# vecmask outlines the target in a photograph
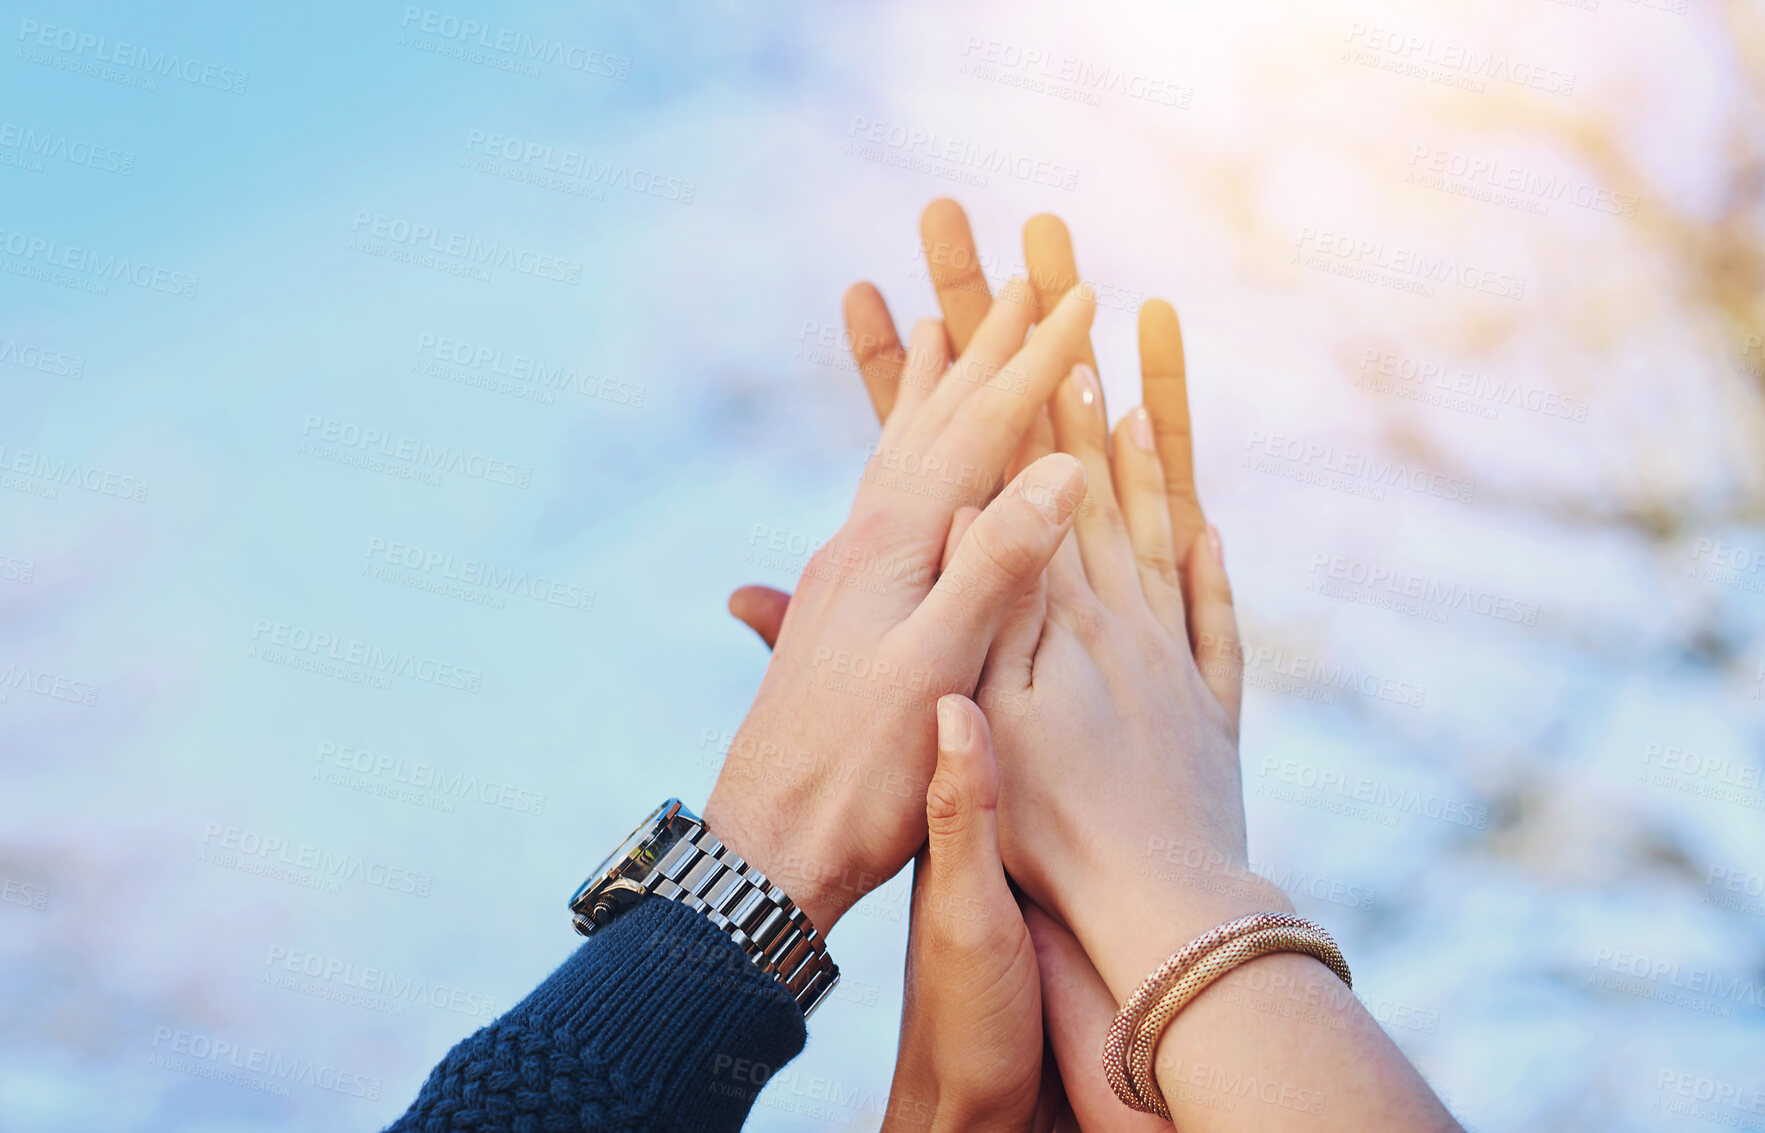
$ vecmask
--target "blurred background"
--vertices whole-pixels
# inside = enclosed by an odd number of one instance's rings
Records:
[[[1202,499],[1222,532],[1251,654],[1242,752],[1253,861],[1342,940],[1363,999],[1472,1130],[1765,1128],[1765,305],[1765,10],[1717,0],[1019,4],[561,4],[22,4],[0,26],[0,992],[0,1130],[371,1130],[396,1117],[449,1046],[515,1002],[574,947],[563,902],[591,866],[664,796],[701,806],[768,656],[722,602],[742,582],[785,587],[842,519],[875,428],[838,322],[842,289],[871,278],[904,324],[935,309],[916,234],[922,205],[947,194],[966,205],[994,286],[1022,268],[1021,223],[1043,210],[1065,217],[1102,304],[1094,337],[1113,416],[1136,404],[1135,308],[1166,296],[1184,317]],[[879,1126],[898,1027],[907,876],[873,894],[832,938],[846,981],[811,1021],[809,1049],[763,1093],[750,1127],[792,1131]]]

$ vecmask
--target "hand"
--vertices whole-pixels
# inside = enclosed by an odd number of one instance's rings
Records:
[[[999,771],[985,716],[965,697],[950,695],[937,701],[937,768],[924,798],[929,840],[915,862],[901,1036],[884,1133],[907,1129],[1020,1132],[1031,1128],[1043,1095],[1042,1005],[1035,949],[1000,862],[997,814]],[[1052,1098],[1043,1101],[1044,1129],[1052,1122]]]
[[[1175,546],[1186,548],[1205,525],[1193,479],[1191,431],[1181,326],[1175,311],[1165,300],[1150,299],[1140,307],[1138,333],[1142,372],[1142,403],[1151,416],[1162,464]],[[965,350],[993,302],[965,212],[954,200],[938,199],[927,206],[921,221],[922,246],[953,354]],[[854,356],[879,421],[886,419],[894,404],[907,357],[888,306],[874,284],[856,283],[846,293],[843,312]],[[1042,213],[1026,223],[1023,234],[1025,262],[1039,317],[1052,310],[1080,279],[1068,228],[1056,216]],[[739,588],[728,599],[731,612],[756,632],[769,647],[775,643],[790,596],[772,587],[752,585]],[[1014,467],[1022,467],[1029,451],[1047,451],[1053,442],[1047,415],[1038,415],[1025,439],[1031,447],[1014,457]],[[1087,336],[1079,359],[1095,366],[1094,352]]]
[[[721,840],[785,889],[824,935],[853,902],[899,870],[925,840],[924,791],[936,760],[932,705],[941,694],[973,691],[989,642],[1066,534],[1084,482],[1076,461],[1061,455],[1029,467],[974,520],[944,573],[936,574],[958,510],[992,498],[1007,462],[1088,332],[1095,306],[1088,288],[1075,291],[1024,340],[1034,312],[1028,285],[1017,283],[992,308],[947,376],[945,332],[934,320],[918,324],[895,401],[847,522],[805,567],[804,582],[783,621],[775,653],[748,716],[735,736],[705,812],[706,823]]]
[[[1096,1056],[1117,1007],[1074,938],[1032,904],[1022,907],[1008,885],[999,852],[998,823],[999,771],[986,716],[968,699],[951,694],[937,702],[938,764],[926,797],[928,841],[915,863],[901,1040],[883,1133],[911,1130],[1013,1131],[1071,1128],[1128,1133],[1172,1133],[1168,1122],[1125,1109],[1109,1088]],[[1072,1052],[1065,1081],[1045,1064],[1043,1020],[1057,1049]]]
[[[1182,548],[1176,548],[1162,465],[1149,413],[1138,408],[1122,418],[1111,444],[1094,371],[1081,364],[1055,394],[1052,413],[1057,444],[1086,466],[1088,492],[1070,540],[1051,563],[1042,604],[1024,603],[1001,632],[982,679],[982,703],[1031,704],[1036,712],[991,713],[1000,751],[1013,770],[1004,785],[1002,845],[1007,866],[1024,891],[1076,934],[1119,1003],[1176,947],[1223,920],[1262,909],[1291,910],[1285,894],[1249,872],[1237,746],[1241,675],[1235,616],[1217,534],[1210,528]]]

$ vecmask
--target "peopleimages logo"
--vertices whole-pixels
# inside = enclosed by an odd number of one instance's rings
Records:
[[[369,675],[410,677],[424,683],[476,693],[480,690],[483,675],[480,671],[399,650],[387,650],[373,644],[266,618],[257,618],[251,634],[254,655],[263,654],[265,659],[284,664],[290,654],[358,667]]]
[[[373,1009],[393,1008],[385,1013],[403,1016],[405,1004],[423,1003],[435,1008],[486,1020],[494,1018],[499,1011],[496,999],[443,984],[431,984],[419,978],[400,976],[388,970],[303,950],[274,945],[268,949],[266,981],[288,990]]]
[[[334,853],[322,847],[238,827],[212,822],[205,824],[199,861],[252,873],[266,873],[266,867],[297,870],[334,884],[342,880],[356,881],[369,886],[428,898],[433,884],[433,875],[347,853]]]
[[[10,662],[0,669],[0,690],[10,689],[28,692],[48,698],[89,707],[95,705],[101,686],[48,671]],[[0,692],[0,701],[4,693]]]
[[[1438,474],[1391,457],[1339,448],[1335,445],[1252,429],[1249,436],[1245,466],[1303,481],[1330,475],[1374,499],[1383,499],[1385,487],[1399,488],[1452,501],[1470,504],[1476,493],[1476,482]]]
[[[1312,269],[1434,297],[1437,285],[1448,285],[1510,299],[1523,300],[1527,290],[1526,278],[1461,261],[1457,257],[1372,239],[1305,226],[1301,231],[1292,262]]]
[[[366,555],[369,559],[435,579],[483,589],[499,595],[524,597],[537,602],[585,612],[593,611],[597,591],[590,588],[520,570],[502,568],[468,557],[457,558],[451,553],[378,537],[370,537]]]
[[[100,294],[108,294],[107,282],[118,282],[190,299],[196,298],[200,278],[148,263],[21,232],[0,230],[0,249],[9,259],[4,269],[11,273],[57,283]],[[56,270],[70,274],[64,278],[52,278]]]
[[[1075,189],[1078,173],[1076,168],[995,145],[983,145],[958,136],[855,116],[849,133],[850,145],[859,156],[874,160],[887,160],[888,155],[931,162],[946,163],[952,170],[978,174],[1003,174],[1025,182],[1069,190]]]
[[[148,1059],[150,1067],[180,1071],[198,1077],[228,1079],[226,1071],[262,1076],[283,1097],[287,1084],[298,1084],[369,1100],[379,1100],[383,1080],[298,1057],[290,1057],[269,1049],[235,1043],[203,1034],[161,1025],[156,1027],[153,1044],[156,1053]],[[237,1083],[257,1087],[252,1082]]]
[[[1355,22],[1346,38],[1348,43],[1368,52],[1373,59],[1396,65],[1386,69],[1417,74],[1440,81],[1451,79],[1460,80],[1452,83],[1478,92],[1484,89],[1482,80],[1491,80],[1568,97],[1574,95],[1577,74],[1466,45],[1441,41],[1434,37]]]
[[[0,364],[8,364],[37,371],[51,376],[79,380],[83,378],[87,360],[82,356],[47,348],[13,338],[0,337]]]
[[[320,742],[315,761],[366,778],[462,800],[473,799],[485,805],[522,813],[543,814],[547,799],[545,794],[469,774],[453,772],[422,761],[408,762],[402,757],[325,740]]]
[[[582,179],[588,183],[686,204],[691,203],[696,192],[695,181],[666,175],[638,166],[610,160],[599,162],[583,150],[533,141],[472,128],[468,133],[467,150],[571,179]]]
[[[549,63],[584,74],[623,82],[629,78],[632,60],[575,44],[567,44],[547,36],[536,37],[531,34],[506,27],[493,27],[478,21],[431,9],[407,6],[403,10],[401,28],[450,42],[497,53],[524,64]]]
[[[1445,621],[1450,610],[1463,610],[1497,620],[1530,626],[1538,624],[1540,605],[1456,582],[1449,582],[1351,558],[1319,552],[1313,554],[1309,572],[1314,576],[1306,588],[1330,596],[1381,605],[1379,591],[1400,602],[1395,608],[1406,613],[1415,608],[1434,621]],[[1360,588],[1360,595],[1350,588]]]
[[[0,123],[0,149],[13,150],[39,163],[46,158],[54,159],[104,172],[126,175],[132,174],[135,158],[133,154],[52,132],[39,132],[33,128],[6,121]]]
[[[356,210],[351,229],[360,239],[382,241],[387,246],[407,249],[416,255],[441,256],[457,262],[459,267],[477,269],[506,268],[534,278],[575,285],[580,281],[584,265],[580,262],[480,238],[464,233],[444,230],[428,224],[364,210]],[[374,253],[377,245],[363,244],[360,250]]]
[[[1510,193],[1516,198],[1548,207],[1549,203],[1563,203],[1628,219],[1636,217],[1641,199],[1633,194],[1625,194],[1555,173],[1549,174],[1499,160],[1464,154],[1443,147],[1418,144],[1413,146],[1410,164],[1412,180],[1417,174],[1432,174],[1442,178],[1452,178],[1469,186],[1479,185],[1493,192]]]
[[[160,50],[155,50],[70,28],[44,24],[32,19],[22,19],[17,39],[28,49],[41,48],[45,52],[31,51],[27,58],[31,61],[73,70],[85,70],[84,61],[110,65],[121,70],[119,76],[92,70],[100,77],[117,77],[132,80],[129,84],[157,90],[155,78],[169,78],[230,93],[245,94],[249,77],[247,72]],[[59,52],[63,57],[59,61],[45,51]]]
[[[93,466],[51,457],[30,450],[10,449],[0,442],[0,473],[11,473],[40,482],[46,494],[55,499],[61,486],[76,487],[94,493],[139,503],[147,499],[149,484],[138,478]]]
[[[587,398],[635,408],[642,408],[648,390],[641,384],[602,376],[573,364],[548,362],[530,355],[428,333],[420,333],[416,353],[420,359],[478,373],[490,379],[503,378],[547,392],[568,392]]]
[[[406,436],[396,436],[377,428],[360,426],[348,421],[309,413],[304,418],[301,436],[311,439],[302,442],[302,454],[325,456],[328,449],[351,451],[407,463],[414,468],[436,472],[454,472],[470,478],[522,489],[529,487],[533,469],[499,459]]]

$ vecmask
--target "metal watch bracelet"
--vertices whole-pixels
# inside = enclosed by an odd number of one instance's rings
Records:
[[[779,980],[807,1017],[839,980],[839,971],[827,952],[824,939],[785,893],[723,844],[702,824],[695,822],[692,830],[669,847],[641,883],[648,894],[681,903],[704,915],[738,945],[751,963],[762,972]]]

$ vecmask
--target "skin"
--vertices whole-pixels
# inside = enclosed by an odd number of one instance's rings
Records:
[[[900,373],[899,389],[845,526],[806,566],[802,586],[784,614],[771,661],[703,814],[721,840],[783,888],[824,935],[858,898],[896,873],[925,842],[924,793],[936,762],[933,704],[941,694],[973,692],[990,642],[1026,588],[1036,584],[1065,533],[1083,489],[1082,470],[1072,458],[1056,453],[1026,468],[995,495],[1014,452],[1089,331],[1095,300],[1086,289],[1075,290],[1029,333],[1035,302],[1027,285],[1018,284],[992,305],[953,364],[942,326],[928,319],[915,329],[913,357]],[[958,510],[982,504],[944,570],[938,571]]]
[[[1143,305],[1138,323],[1144,400],[1158,438],[1172,529],[1188,541],[1200,535],[1206,526],[1193,485],[1189,419],[1180,324],[1170,304],[1154,299]],[[1074,1049],[1098,1050],[1116,1007],[1087,957],[1063,927],[1027,900],[1019,916],[1016,901],[995,923],[1021,925],[1041,958],[1051,1033],[1073,1037],[1062,1042]],[[967,348],[993,303],[966,214],[955,201],[940,198],[926,207],[921,222],[922,246],[947,335],[947,349],[956,354]],[[848,289],[842,306],[856,362],[878,420],[886,420],[894,408],[911,351],[903,345],[885,301],[873,284],[861,282]],[[1045,214],[1030,219],[1023,232],[1024,253],[1037,319],[1045,317],[1081,280],[1068,230],[1059,218]],[[1094,1058],[1066,1061],[1064,1082],[1057,1081],[1043,1094],[1067,1093],[1071,1110],[1088,1116],[1087,1127],[1133,1131],[1169,1128],[1163,1121],[1122,1110]],[[763,586],[746,586],[730,595],[730,610],[772,647],[792,597]],[[941,1092],[911,1081],[931,1077],[926,1060],[913,1056],[922,1046],[904,1032],[895,1088],[919,1095]],[[1052,417],[1039,412],[1012,461],[1017,468],[1054,448]],[[1035,1036],[1020,1048],[1041,1050],[1039,1017],[1020,1013],[1010,1034]],[[1219,683],[1236,711],[1237,669],[1219,669]],[[1234,638],[1213,643],[1230,667],[1239,663]],[[1088,335],[1077,358],[1094,367],[1095,357]],[[926,963],[916,969],[929,974],[950,967]],[[1023,602],[1043,603],[1041,594],[1026,590]],[[915,870],[915,901],[923,875]],[[987,961],[975,955],[973,965],[985,969]],[[1034,1005],[1040,996],[1018,1001]]]
[[[916,875],[907,1000],[890,1127],[1159,1129],[1166,1123],[1122,1108],[1103,1081],[1096,1055],[1116,1006],[1177,945],[1215,924],[1258,909],[1291,910],[1285,896],[1248,872],[1237,751],[1241,680],[1237,631],[1218,532],[1205,524],[1195,490],[1180,327],[1170,306],[1154,300],[1141,309],[1140,337],[1145,405],[1122,418],[1112,442],[1089,351],[1021,442],[1013,463],[1027,463],[1056,444],[1087,467],[1087,497],[1043,584],[1024,591],[994,642],[979,688],[982,703],[1059,708],[1057,712],[992,711],[1001,757],[1013,768],[1002,787],[985,718],[956,697],[940,702],[938,774],[927,793],[929,840]],[[1155,1073],[1182,1128],[1458,1128],[1371,1018],[1316,960],[1287,953],[1250,962],[1202,995],[1169,1026],[1159,1046]],[[934,202],[921,229],[951,344],[963,343],[987,308],[966,219],[952,202]],[[847,293],[847,314],[865,383],[879,414],[889,413],[916,351],[903,351],[876,289],[860,284]],[[1038,216],[1024,230],[1038,312],[1048,312],[1078,279],[1069,241],[1058,219]],[[737,592],[731,608],[767,640],[787,597]],[[1062,1082],[1038,1073],[1042,1010]],[[1006,885],[1005,867],[1035,900],[1018,899]],[[1229,1084],[1249,1080],[1261,1089],[1236,1096]],[[960,516],[947,545],[960,547]]]

